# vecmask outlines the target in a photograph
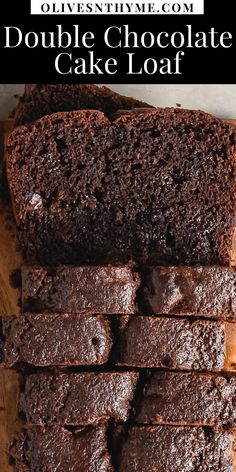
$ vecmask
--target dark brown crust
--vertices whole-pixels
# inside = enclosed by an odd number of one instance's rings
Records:
[[[135,419],[136,422],[143,424],[191,425],[208,426],[227,429],[235,428],[236,424],[236,377],[228,378],[207,374],[182,373],[168,372],[152,372],[146,382],[140,399],[139,406]]]
[[[107,448],[107,430],[106,425],[102,425],[95,428],[82,428],[73,433],[59,427],[54,427],[45,429],[41,428],[32,428],[19,435],[10,449],[10,458],[15,463],[17,472],[52,472],[56,470],[58,472],[72,471],[89,472],[112,472],[113,468],[111,462],[111,458]]]
[[[128,110],[134,108],[145,107],[152,108],[150,105],[130,97],[123,96],[113,91],[106,87],[101,87],[91,84],[27,84],[25,88],[25,93],[20,99],[19,103],[16,109],[14,120],[15,120],[15,126],[17,126],[31,122],[46,115],[61,111],[70,111],[82,109],[102,110],[108,117],[120,109],[124,109]]]
[[[202,112],[178,109],[157,109],[148,113],[124,115],[112,123],[99,111],[81,111],[56,114],[42,118],[32,125],[17,128],[10,136],[8,144],[8,175],[18,229],[19,241],[25,256],[31,261],[36,260],[43,264],[71,263],[76,264],[97,264],[134,259],[143,262],[151,261],[156,264],[229,265],[235,214],[235,127]]]
[[[168,314],[182,316],[193,316],[220,319],[231,321],[236,321],[236,269],[216,266],[206,267],[190,267],[182,266],[176,267],[172,266],[168,267],[160,267],[150,267],[145,272],[139,301],[145,311],[151,314]]]
[[[3,318],[3,364],[7,367],[11,367],[18,364],[25,363],[32,364],[36,366],[71,365],[100,365],[106,363],[109,357],[112,342],[109,322],[105,317],[99,316],[87,316],[71,314],[28,314],[18,317],[7,317]]]
[[[226,344],[225,327],[223,323],[211,321],[196,321],[191,324],[188,320],[180,319],[137,316],[139,317],[131,317],[126,320],[122,319],[121,338],[119,349],[120,360],[118,364],[124,366],[130,366],[142,368],[164,368],[182,370],[219,371],[223,370],[226,353]]]
[[[176,427],[161,426],[153,427],[136,427],[130,428],[127,439],[124,444],[121,456],[121,461],[117,472],[157,472],[196,472],[233,472],[232,454],[233,438],[233,434],[213,433],[208,434],[203,428]]]
[[[98,372],[84,373],[82,372],[77,374],[58,373],[54,375],[50,374],[39,373],[26,376],[20,397],[20,409],[24,414],[28,423],[41,426],[48,425],[69,425],[74,426],[95,424],[99,422],[112,419],[117,422],[126,422],[129,416],[132,402],[138,379],[138,373],[130,372]]]
[[[22,303],[23,311],[37,312],[74,313],[119,314],[132,314],[137,311],[135,303],[136,295],[140,283],[138,274],[133,271],[131,266],[110,266],[88,267],[76,267],[60,266],[54,269],[34,266],[23,266],[21,271],[22,275]]]

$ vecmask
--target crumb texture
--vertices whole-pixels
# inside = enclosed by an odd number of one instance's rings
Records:
[[[3,348],[3,362],[7,367],[11,367],[17,364],[25,363],[43,367],[57,365],[98,365],[106,363],[108,360],[112,342],[109,323],[104,317],[96,316],[90,316],[51,314],[26,314],[28,315],[17,317],[5,317],[3,320],[3,333],[4,337]]]
[[[93,84],[27,84],[25,87],[25,93],[20,99],[18,106],[16,110],[14,120],[16,126],[31,122],[45,115],[49,115],[56,112],[63,111],[71,111],[81,109],[97,109],[102,111],[109,116],[113,114],[118,110],[123,109],[128,110],[133,108],[146,107],[152,108],[150,105],[130,97],[123,96],[114,92],[107,87],[99,87]]]
[[[22,277],[22,305],[24,311],[39,312],[53,312],[111,314],[133,314],[136,310],[135,300],[137,291],[139,287],[139,276],[132,270],[132,266],[117,266],[77,267],[59,266],[54,269],[35,266],[23,266],[21,271]]]
[[[112,419],[117,422],[124,422],[128,419],[135,390],[138,378],[138,374],[129,372],[105,372],[87,373],[69,374],[33,374],[26,377],[25,384],[20,396],[20,406],[21,410],[25,415],[28,423],[36,425],[71,425],[73,426],[95,424],[99,422]]]
[[[181,370],[188,370],[219,371],[223,369],[226,351],[225,329],[223,323],[207,321],[198,321],[191,323],[187,320],[150,317],[141,317],[130,317],[125,326],[122,330],[120,347],[119,351],[120,359],[119,364],[144,368],[165,368]]]
[[[122,450],[120,466],[118,468],[118,472],[156,472],[158,463],[158,472],[233,472],[233,467],[231,455],[232,447],[232,435],[220,433],[212,433],[208,435],[206,431],[202,428],[198,428],[178,427],[174,428],[163,426],[156,427],[134,427],[129,430],[128,438],[125,442]]]
[[[158,472],[216,472],[233,472],[233,467],[231,454],[233,439],[233,435],[226,433],[214,433],[201,428],[153,426],[151,427],[130,427],[121,440],[122,445],[119,459],[115,469],[120,472],[148,472],[146,471],[156,472],[158,463]],[[60,472],[67,470],[74,472],[112,472],[111,455],[108,451],[108,430],[106,424],[91,428],[81,428],[76,431],[71,432],[59,427],[46,428],[34,427],[19,435],[10,450],[11,459],[15,463],[17,472],[52,472],[56,470]],[[113,435],[121,438],[120,431],[116,430]]]
[[[137,411],[136,421],[141,424],[166,424],[189,425],[203,425],[221,428],[235,428],[236,422],[236,379],[232,378],[228,379],[224,377],[207,374],[181,373],[169,372],[151,372],[144,386]]]
[[[206,267],[189,267],[185,266],[173,267],[175,266],[163,267],[159,266],[146,269],[143,279],[143,285],[139,301],[144,310],[150,313],[161,314],[183,315],[223,319],[230,321],[236,321],[236,270],[232,268],[216,266]]]
[[[71,472],[113,472],[110,456],[107,449],[106,425],[102,425],[95,428],[87,428],[79,429],[73,433],[59,427],[54,427],[45,429],[41,428],[32,428],[18,436],[10,451],[11,457],[15,463],[17,472],[64,472],[67,470]]]
[[[178,109],[156,109],[147,113],[124,115],[111,123],[102,112],[87,110],[55,114],[44,117],[30,125],[16,128],[10,136],[8,142],[8,176],[18,229],[19,244],[26,258],[50,265],[56,263],[91,264],[133,260],[164,265],[229,264],[235,220],[235,127],[202,112]]]
[[[230,430],[236,427],[236,379],[212,374],[198,374],[191,372],[186,373],[174,372],[146,371],[134,372],[128,371],[116,372],[85,372],[73,373],[63,372],[25,374],[22,381],[20,397],[20,409],[29,425],[46,426],[58,425],[65,426],[80,426],[95,425],[101,422],[113,420],[117,425],[132,420],[132,424],[190,426],[204,426],[213,428],[217,430]]]
[[[23,363],[44,367],[49,366],[67,366],[100,365],[112,362],[113,365],[126,366],[137,368],[161,368],[181,370],[223,371],[226,352],[226,343],[225,326],[223,322],[203,321],[196,321],[192,324],[189,320],[145,316],[117,317],[112,320],[116,327],[111,336],[112,326],[107,318],[101,315],[87,316],[71,314],[28,314],[18,317],[9,317],[3,318],[3,332],[2,351],[3,365],[9,367]]]

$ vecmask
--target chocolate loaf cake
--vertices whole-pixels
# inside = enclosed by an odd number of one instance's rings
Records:
[[[74,313],[131,314],[135,313],[136,309],[135,301],[137,289],[139,288],[139,276],[133,271],[131,266],[110,266],[88,267],[76,267],[60,266],[54,269],[34,266],[23,266],[21,271],[22,275],[22,303],[23,311],[37,312]]]
[[[22,363],[32,364],[36,366],[81,365],[100,365],[106,363],[108,360],[112,343],[109,323],[104,316],[86,316],[71,314],[28,314],[18,317],[6,317],[1,319],[2,327],[0,331],[2,339],[0,345],[0,356],[3,366],[10,367]]]
[[[185,266],[167,267],[163,267],[159,266],[146,269],[143,275],[143,284],[139,302],[144,311],[155,314],[167,314],[185,316],[192,316],[222,319],[229,321],[236,321],[236,269],[218,266],[204,267],[189,267]]]
[[[14,120],[16,126],[31,122],[45,115],[49,115],[56,112],[63,111],[71,111],[81,109],[85,109],[100,110],[109,116],[120,109],[124,109],[128,110],[133,108],[146,107],[152,108],[150,105],[130,97],[123,96],[113,91],[106,87],[101,87],[91,84],[27,84],[25,87],[25,93],[20,99],[15,114]]]
[[[20,411],[23,412],[28,423],[36,425],[68,425],[73,426],[94,424],[100,421],[113,419],[116,423],[127,421],[130,411],[131,406],[139,375],[134,372],[88,372],[82,373],[59,373],[54,375],[39,373],[26,376],[20,397]]]
[[[104,424],[95,428],[82,428],[72,432],[59,427],[54,427],[45,429],[41,428],[31,428],[20,434],[11,448],[10,453],[11,460],[15,465],[16,472],[67,472],[112,472],[113,470],[111,459],[107,446],[107,429]]]
[[[224,362],[226,354],[226,344],[225,327],[223,323],[211,321],[196,321],[192,323],[187,320],[180,319],[138,316],[136,317],[127,317],[126,324],[122,318],[121,337],[118,356],[119,358],[118,365],[143,368],[165,368],[177,370],[186,370],[219,371],[224,368]]]
[[[234,225],[236,180],[235,175],[235,127],[202,112],[176,109],[158,109],[147,113],[124,115],[112,123],[99,111],[80,111],[54,114],[42,118],[31,125],[16,128],[10,136],[8,143],[8,176],[18,230],[18,239],[24,254],[30,261],[34,260],[46,265],[65,263],[97,264],[118,261],[134,260],[159,264],[199,264],[206,265],[213,264],[228,265],[230,258]]]
[[[153,426],[149,427],[132,427],[129,431],[123,447],[120,464],[117,470],[121,472],[188,472],[233,472],[232,450],[233,448],[233,435],[224,433],[217,433],[198,427],[184,427]]]
[[[142,424],[150,424],[201,425],[227,429],[235,428],[236,424],[236,378],[232,377],[228,378],[205,374],[162,372],[152,372],[146,382],[140,399],[135,421]]]

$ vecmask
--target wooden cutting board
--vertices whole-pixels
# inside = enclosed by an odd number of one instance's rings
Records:
[[[10,276],[14,270],[18,268],[22,262],[20,254],[17,252],[15,242],[15,229],[11,211],[9,207],[0,202],[0,314],[8,315],[15,314],[19,314],[19,308],[18,303],[20,295],[17,289],[13,289],[10,283]],[[0,472],[13,472],[13,467],[8,464],[8,453],[7,455],[8,446],[16,432],[20,430],[22,426],[17,417],[17,402],[19,379],[17,374],[8,370],[0,370]],[[225,365],[225,371],[236,371],[236,324],[227,324],[227,353]],[[12,129],[12,120],[7,120],[0,122],[0,164],[4,157],[4,141],[8,132]],[[236,453],[234,459],[236,472]],[[227,120],[233,122],[236,126],[236,120]]]

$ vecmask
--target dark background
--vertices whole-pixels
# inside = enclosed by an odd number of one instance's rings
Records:
[[[190,15],[168,15],[122,16],[117,15],[111,16],[90,15],[86,16],[74,15],[46,15],[30,15],[30,0],[21,1],[7,0],[1,13],[0,39],[1,77],[0,83],[51,83],[55,82],[64,83],[74,82],[87,83],[157,83],[236,84],[236,79],[236,49],[234,37],[236,12],[235,0],[227,0],[223,2],[218,0],[205,0],[205,15],[194,16]],[[192,24],[195,31],[209,31],[212,26],[218,31],[230,31],[233,35],[233,46],[228,49],[219,48],[215,49],[187,49],[181,65],[183,75],[127,75],[127,61],[122,56],[123,51],[119,49],[110,49],[104,45],[103,35],[106,28],[112,25],[119,26],[123,24],[129,24],[131,29],[140,32],[150,31],[154,32],[165,31],[171,32],[183,30],[185,24]],[[56,55],[60,52],[72,52],[74,57],[86,57],[89,51],[84,48],[63,50],[37,48],[29,49],[23,45],[13,49],[4,49],[4,26],[17,26],[23,31],[52,31],[56,24],[61,24],[69,31],[72,24],[79,24],[83,32],[89,30],[94,32],[96,36],[96,46],[94,50],[96,56],[105,58],[114,57],[119,59],[119,72],[115,75],[61,75],[56,72],[54,65]],[[158,49],[155,45],[152,49],[125,50],[125,52],[136,52],[140,63],[149,56],[158,59],[163,57],[174,56],[178,50]]]

